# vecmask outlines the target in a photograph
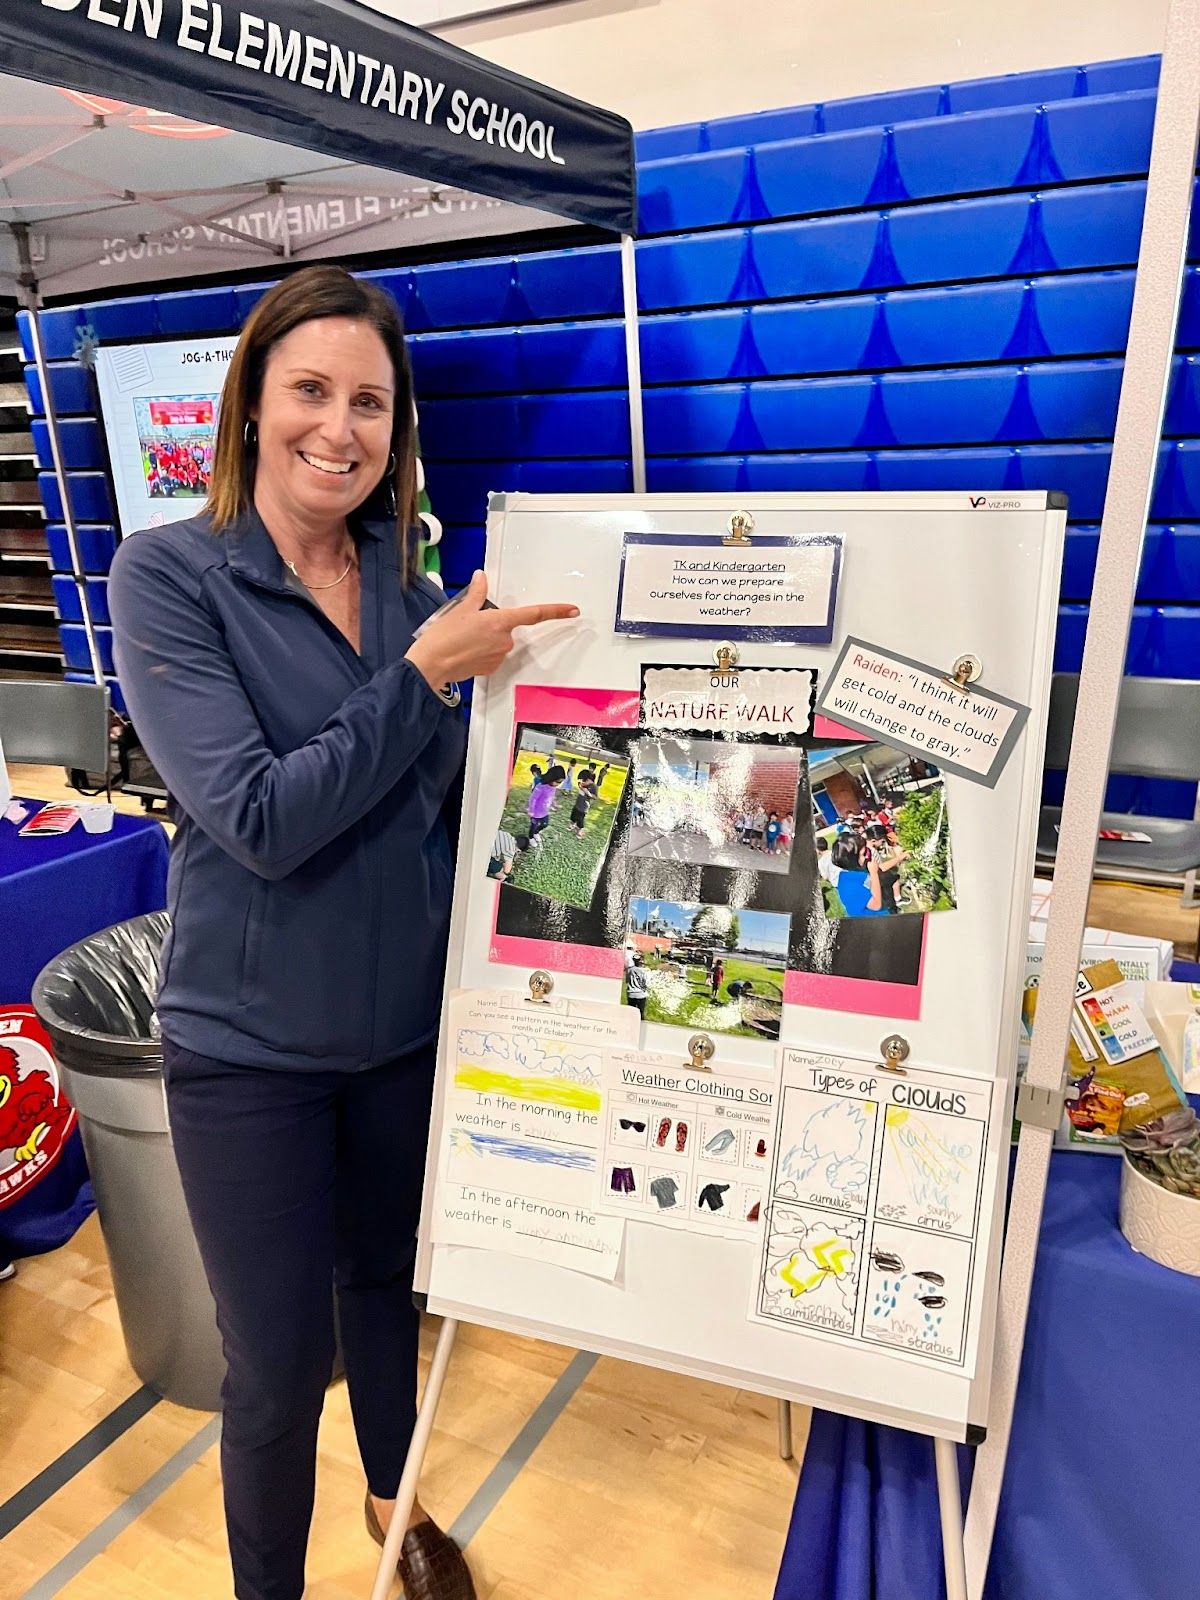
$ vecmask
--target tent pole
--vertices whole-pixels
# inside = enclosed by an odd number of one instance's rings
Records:
[[[621,242],[621,264],[629,402],[633,491],[640,494],[646,492],[646,468],[635,255],[634,239],[629,235],[623,235]]]
[[[1079,960],[1145,528],[1155,481],[1188,240],[1200,116],[1200,0],[1172,0],[1168,13],[1130,326],[1082,665],[1039,991],[1037,1018],[1025,1081],[1031,1090],[1053,1096],[1061,1091]],[[966,1522],[966,1557],[971,1600],[982,1596],[1003,1481],[1056,1115],[1042,1125],[1033,1117],[1022,1122],[1004,1248],[987,1437],[977,1454]]]
[[[47,425],[54,474],[58,485],[72,566],[72,576],[78,592],[94,680],[98,685],[105,682],[90,610],[86,578],[79,553],[77,531],[63,460],[58,420],[51,385],[51,378],[45,356],[39,317],[39,294],[29,249],[27,224],[13,224],[20,264],[20,297],[28,313],[35,363],[42,393],[44,414]]]

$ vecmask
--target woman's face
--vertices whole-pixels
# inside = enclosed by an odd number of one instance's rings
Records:
[[[259,402],[252,413],[258,429],[258,461],[255,494],[309,524],[338,523],[365,500],[383,477],[392,447],[395,376],[386,345],[370,323],[333,316],[302,323],[274,345],[268,354]]]

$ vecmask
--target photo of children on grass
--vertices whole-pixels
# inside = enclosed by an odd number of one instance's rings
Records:
[[[628,758],[602,749],[566,743],[552,735],[526,728],[521,734],[503,812],[493,843],[487,876],[557,902],[583,909],[589,908],[611,839],[613,827],[630,769]]]
[[[944,779],[938,767],[873,740],[859,744],[809,751],[809,767],[817,864],[826,916],[831,919],[923,913],[957,908]]]
[[[637,1008],[645,1020],[742,1036],[779,1039],[790,919],[787,915],[710,905],[635,897],[631,899],[622,1000]]]
[[[635,744],[629,856],[786,874],[791,861],[800,760],[795,751],[718,738],[664,736]]]

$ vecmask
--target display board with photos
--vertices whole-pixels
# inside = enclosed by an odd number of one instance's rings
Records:
[[[958,1439],[985,1421],[1034,850],[1065,511],[1044,495],[831,494],[492,497],[486,572],[498,602],[574,601],[581,617],[534,631],[501,672],[476,686],[417,1282],[435,1311]]]

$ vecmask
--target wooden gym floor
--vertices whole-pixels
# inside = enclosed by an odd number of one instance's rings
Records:
[[[632,1594],[659,1600],[771,1600],[798,1469],[778,1456],[775,1402],[748,1393],[474,1327],[462,1328],[422,1481],[425,1504],[466,1546],[481,1600],[620,1600]],[[17,1277],[0,1287],[0,1594],[15,1600],[120,1600],[225,1600],[232,1593],[222,1524],[216,1419],[157,1400],[141,1387],[125,1360],[102,1236],[94,1215],[65,1248],[19,1264]],[[373,1578],[375,1549],[362,1527],[362,1483],[344,1383],[329,1391],[320,1436],[317,1501],[309,1556],[307,1600],[365,1600]],[[1195,955],[1198,918],[1169,893],[1097,884],[1088,915],[1092,924],[1174,938],[1180,956]],[[14,768],[14,791],[47,799],[70,797],[56,769]],[[795,1447],[801,1456],[808,1416],[795,1407]],[[424,1329],[423,1367],[431,1355],[436,1322]],[[116,797],[120,809],[139,812],[137,801]]]

